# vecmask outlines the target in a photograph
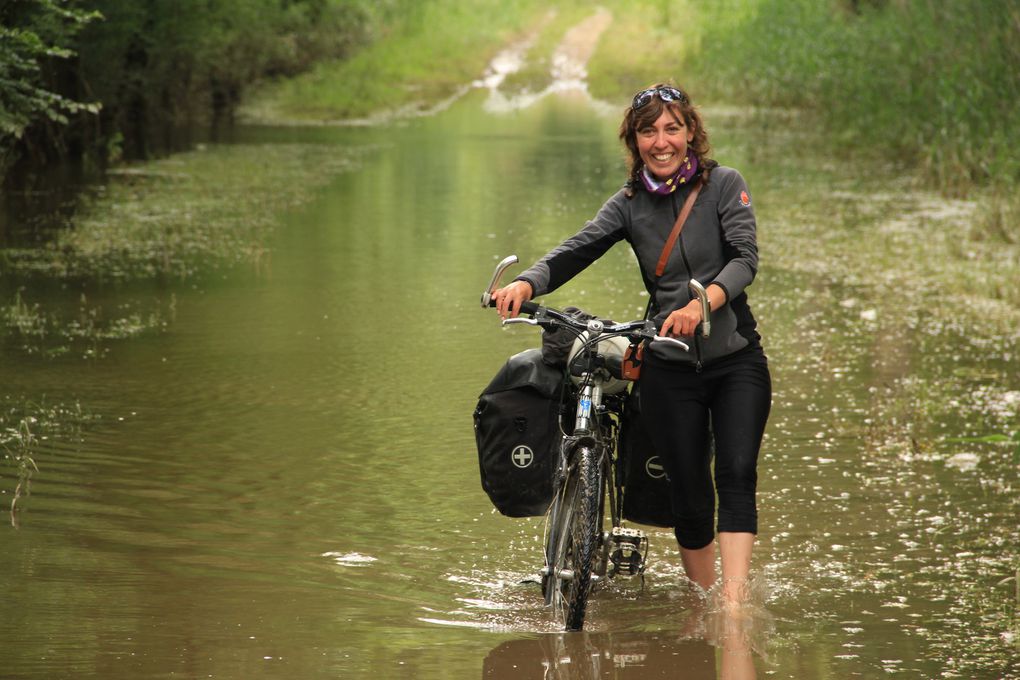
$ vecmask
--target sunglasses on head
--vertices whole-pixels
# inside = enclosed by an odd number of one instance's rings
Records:
[[[632,106],[632,110],[637,110],[645,106],[651,101],[653,96],[658,95],[663,102],[678,102],[682,104],[688,104],[687,96],[681,90],[668,86],[661,86],[644,90],[636,94],[633,99]]]

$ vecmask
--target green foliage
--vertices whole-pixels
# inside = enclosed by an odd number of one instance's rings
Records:
[[[919,0],[826,3],[813,0],[762,0],[751,7],[730,1],[712,4],[712,20],[704,22],[706,33],[698,69],[712,71],[710,82],[718,92],[747,103],[811,108],[825,119],[836,141],[849,147],[873,148],[885,157],[913,159],[922,163],[942,188],[955,189],[979,183],[1020,181],[1020,157],[1013,152],[1020,137],[1020,43],[1016,39],[1020,23],[1018,3],[965,0],[954,3],[935,3]],[[728,18],[736,15],[744,18],[736,24]]]
[[[8,159],[14,141],[22,137],[26,128],[35,120],[42,119],[61,125],[67,124],[68,116],[81,112],[96,113],[100,109],[98,103],[84,103],[55,91],[46,71],[53,61],[70,59],[75,53],[70,47],[77,33],[98,17],[97,13],[78,9],[61,0],[16,0],[0,8],[0,121],[0,173]]]
[[[132,0],[90,0],[107,19],[91,26],[82,36],[80,72],[81,81],[108,106],[103,121],[103,136],[110,137],[120,132],[127,156],[148,156],[154,141],[164,130],[192,122],[229,117],[249,84],[267,75],[292,75],[319,59],[346,56],[364,40],[372,6],[364,0],[222,0],[159,0],[143,3]]]
[[[0,9],[3,26],[0,35],[0,159],[10,160],[16,147],[31,150],[38,159],[57,153],[93,151],[99,157],[145,157],[166,147],[169,130],[198,122],[228,120],[248,85],[267,76],[294,75],[320,60],[347,57],[379,34],[380,22],[410,3],[405,0],[376,3],[366,0],[127,0],[11,0]],[[98,123],[76,114],[99,112],[99,101],[103,104]]]

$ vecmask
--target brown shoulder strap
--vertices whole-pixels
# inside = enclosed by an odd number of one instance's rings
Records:
[[[664,270],[669,256],[677,240],[690,213],[700,191],[702,184],[700,179],[695,185],[686,200],[670,234],[667,239],[657,264],[655,275],[660,278]]]

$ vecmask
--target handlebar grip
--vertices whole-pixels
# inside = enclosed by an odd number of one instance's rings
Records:
[[[519,313],[522,314],[534,314],[539,310],[540,306],[539,304],[533,301],[524,301],[521,305]],[[495,299],[491,299],[488,304],[489,307],[494,308],[497,306]]]

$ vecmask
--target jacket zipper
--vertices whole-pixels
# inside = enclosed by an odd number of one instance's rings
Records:
[[[689,280],[693,278],[693,271],[690,265],[684,245],[682,233],[678,239],[678,243],[680,250],[682,260],[687,271]],[[694,338],[696,361],[696,372],[701,373],[703,366],[701,354],[700,340],[697,333],[697,329],[695,329]],[[675,193],[673,196],[674,220],[677,214],[677,199]]]

